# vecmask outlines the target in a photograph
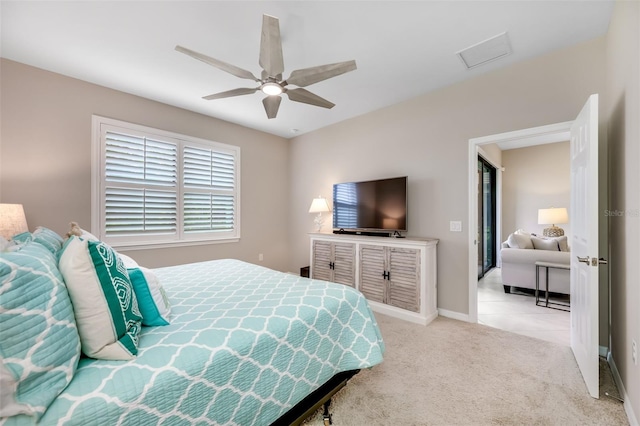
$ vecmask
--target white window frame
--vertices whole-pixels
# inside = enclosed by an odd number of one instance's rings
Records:
[[[109,118],[92,115],[92,160],[91,164],[92,186],[91,217],[91,232],[115,248],[138,249],[158,248],[236,242],[240,241],[240,220],[241,216],[240,203],[241,151],[239,147],[135,124]],[[105,151],[106,135],[107,131],[111,131],[138,136],[143,136],[177,144],[178,157],[177,212],[177,231],[175,235],[136,235],[107,237],[105,227],[105,193],[106,187],[105,176],[106,158]],[[185,233],[183,229],[183,207],[184,197],[183,168],[183,145],[200,148],[213,149],[233,155],[235,168],[234,205],[234,230],[227,232],[203,232]]]

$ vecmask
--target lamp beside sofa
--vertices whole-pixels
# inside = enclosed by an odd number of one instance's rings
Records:
[[[566,236],[551,238],[535,236],[522,231],[515,231],[506,241],[502,243],[501,256],[502,279],[505,293],[510,293],[511,287],[530,289],[536,289],[536,262],[540,261],[552,263],[570,265],[570,253]],[[555,293],[570,294],[570,275],[569,270],[550,268],[549,273],[549,291]],[[546,281],[545,274],[541,274],[539,284],[541,289],[545,289]]]

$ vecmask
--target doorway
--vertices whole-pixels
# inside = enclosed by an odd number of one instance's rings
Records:
[[[570,140],[570,130],[573,122],[564,122],[540,127],[470,139],[468,168],[471,172],[469,176],[469,240],[473,243],[469,244],[469,274],[468,278],[469,286],[468,298],[469,302],[469,314],[468,321],[478,323],[478,261],[481,241],[478,237],[479,215],[476,207],[471,209],[471,206],[478,206],[478,185],[477,180],[478,158],[482,152],[482,146],[497,143],[508,144],[512,147],[519,147]]]
[[[496,187],[496,168],[481,156],[479,154],[478,159],[478,216],[477,239],[479,241],[478,248],[478,279],[484,277],[486,273],[496,266],[496,238],[497,232],[496,228],[497,224],[496,217],[497,206]]]

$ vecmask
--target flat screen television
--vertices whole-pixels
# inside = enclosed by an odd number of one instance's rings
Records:
[[[356,182],[350,182],[334,184],[333,189],[333,225],[334,231],[403,231],[407,231],[407,177],[402,177]]]

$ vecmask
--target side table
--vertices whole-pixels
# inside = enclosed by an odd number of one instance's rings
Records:
[[[310,274],[310,268],[309,266],[305,266],[300,268],[300,276],[303,277],[309,278]]]
[[[549,270],[550,268],[566,270],[570,270],[570,265],[539,261],[535,262],[536,268],[536,285],[535,292],[536,306],[543,306],[549,308],[566,311],[570,311],[570,305],[563,303],[553,302],[549,301]],[[539,296],[539,290],[540,268],[545,268],[545,297],[544,304],[539,304],[542,303]],[[558,307],[550,306],[551,305],[559,306]]]

